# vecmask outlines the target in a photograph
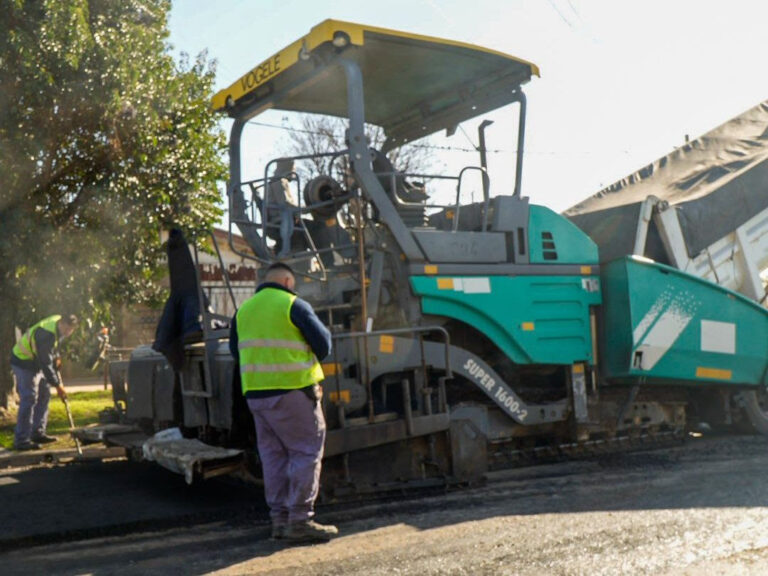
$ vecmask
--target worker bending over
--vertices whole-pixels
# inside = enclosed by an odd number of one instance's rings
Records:
[[[66,392],[58,372],[57,364],[60,342],[73,333],[78,324],[78,318],[73,315],[64,316],[56,315],[44,319],[30,327],[12,349],[11,363],[20,400],[15,431],[14,446],[15,450],[32,450],[40,448],[40,444],[53,442],[57,439],[46,434],[49,410],[50,392],[49,385],[56,388],[59,397],[66,398]]]
[[[295,277],[290,267],[280,262],[269,267],[264,281],[236,313],[231,325],[229,346],[234,358],[239,361],[242,389],[255,423],[258,450],[262,466],[266,500],[270,510],[273,538],[295,542],[326,541],[339,532],[336,527],[323,525],[314,521],[314,504],[318,494],[326,427],[321,403],[323,372],[319,361],[329,354],[331,347],[330,331],[320,322],[310,304],[295,295]]]

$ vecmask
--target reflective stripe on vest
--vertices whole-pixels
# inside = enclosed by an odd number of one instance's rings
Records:
[[[276,364],[250,364],[241,366],[241,372],[257,372],[261,373],[274,372],[290,372],[311,369],[316,362],[311,360],[306,362],[300,363]]]
[[[286,348],[311,352],[311,348],[307,343],[288,340],[272,339],[263,338],[259,339],[253,339],[239,342],[239,349],[254,347],[263,347]]]
[[[54,334],[54,346],[58,346],[58,334],[56,326],[61,317],[60,315],[53,315],[38,322],[27,330],[19,341],[13,348],[13,354],[18,358],[22,360],[31,360],[37,357],[37,352],[36,348],[35,335],[38,329],[42,329]]]
[[[323,379],[323,373],[320,364],[298,328],[290,321],[290,311],[296,296],[289,292],[275,288],[268,287],[260,290],[240,307],[237,314],[238,349],[243,393],[256,390],[295,389],[306,387]]]

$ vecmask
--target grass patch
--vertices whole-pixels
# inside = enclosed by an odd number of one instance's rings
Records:
[[[112,390],[99,390],[95,391],[71,392],[67,394],[74,421],[76,427],[80,428],[98,422],[98,414],[102,410],[113,406]],[[45,449],[69,449],[74,447],[74,441],[69,434],[69,424],[64,405],[53,389],[49,407],[49,417],[47,433],[58,438],[57,442],[44,445]],[[9,449],[13,447],[14,431],[16,420],[15,414],[11,417],[0,421],[0,446]]]

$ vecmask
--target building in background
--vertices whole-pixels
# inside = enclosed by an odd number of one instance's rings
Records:
[[[240,256],[237,252],[249,254],[251,250],[242,237],[233,235],[234,251],[229,244],[227,231],[216,229],[214,232],[231,289],[231,294],[227,286],[224,272],[216,254],[198,252],[201,283],[204,292],[207,296],[212,309],[217,313],[230,317],[234,315],[237,308],[248,298],[253,295],[258,282],[258,263]]]
[[[239,236],[233,236],[234,251],[230,245],[227,230],[215,229],[214,233],[224,266],[223,270],[210,239],[211,253],[198,251],[198,268],[202,287],[214,312],[229,317],[234,315],[236,307],[253,294],[258,282],[258,263],[240,256],[237,252],[248,253],[249,249],[245,241]],[[123,348],[131,348],[143,344],[150,344],[154,341],[156,328],[162,312],[162,307],[155,309],[144,306],[137,306],[123,309],[116,320],[116,332],[111,345]],[[232,294],[226,286],[225,273],[229,278]]]

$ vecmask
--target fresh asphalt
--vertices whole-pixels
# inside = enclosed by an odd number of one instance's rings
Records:
[[[216,520],[240,518],[247,522],[268,523],[261,487],[229,479],[214,479],[192,486],[186,485],[182,476],[167,471],[152,463],[140,463],[118,459],[103,462],[98,460],[74,462],[70,464],[0,470],[0,552],[37,544],[127,533],[138,530],[158,529]]]
[[[157,529],[221,519],[241,518],[245,521],[268,523],[262,487],[227,478],[214,479],[192,486],[186,484],[183,477],[168,471],[152,463],[130,461],[120,457],[124,453],[119,449],[109,450],[100,445],[84,447],[85,458],[78,458],[73,445],[71,450],[17,452],[0,448],[0,551],[44,543],[127,533],[136,530]],[[103,381],[95,379],[65,381],[69,393],[104,390]]]

